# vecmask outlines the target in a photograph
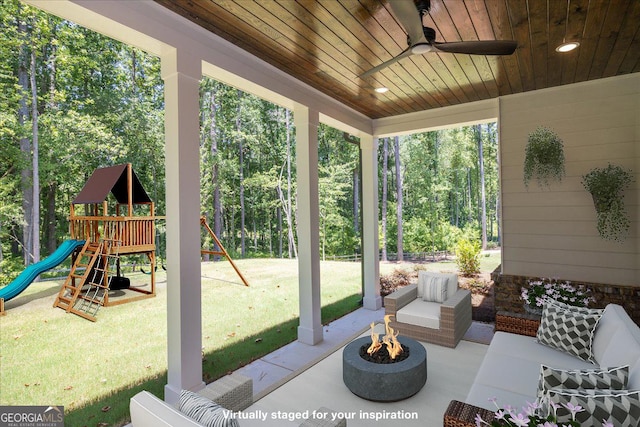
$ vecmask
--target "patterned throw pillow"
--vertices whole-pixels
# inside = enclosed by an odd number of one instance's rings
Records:
[[[216,403],[206,398],[188,390],[182,390],[181,393],[178,408],[179,411],[203,425],[209,427],[239,427],[238,421],[232,417],[232,412],[222,407]]]
[[[564,370],[552,368],[542,363],[540,372],[537,396],[540,401],[550,389],[599,389],[622,390],[627,388],[629,373],[629,365],[607,369]]]
[[[576,414],[576,419],[581,427],[601,427],[604,421],[608,421],[616,427],[640,426],[640,391],[590,390],[573,390],[553,389],[548,392],[548,399],[554,404],[560,406],[556,411],[558,425],[569,422],[572,418],[571,413],[563,405],[568,403],[581,406],[584,410]]]
[[[423,294],[423,301],[442,303],[446,301],[447,297],[448,279],[445,277],[433,276],[429,276],[424,285]]]
[[[549,299],[548,303],[560,308],[582,314],[593,315],[601,315],[604,313],[605,309],[594,309],[585,307],[581,307],[573,306],[553,299]]]
[[[546,304],[544,307],[540,325],[537,332],[537,339],[539,343],[552,347],[590,362],[594,363],[594,359],[591,351],[595,329],[601,317],[601,314],[582,314],[562,309],[552,304]]]

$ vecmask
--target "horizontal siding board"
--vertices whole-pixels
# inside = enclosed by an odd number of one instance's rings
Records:
[[[635,246],[636,240],[632,238],[628,238],[624,243],[594,240],[593,235],[575,235],[533,234],[530,233],[526,234],[511,234],[509,237],[507,247],[523,249],[552,248],[555,250],[564,250],[578,252],[584,252],[626,254],[635,254],[636,248]]]
[[[598,233],[596,227],[595,222],[591,221],[579,221],[575,220],[562,222],[558,221],[532,220],[519,220],[513,219],[503,224],[503,231],[506,235],[508,242],[514,234],[539,234],[543,235],[580,236],[588,236],[592,238],[598,237]]]
[[[511,220],[536,220],[545,219],[549,221],[587,221],[591,220],[595,222],[596,218],[595,209],[591,209],[562,206],[557,207],[523,206],[503,206],[503,218]]]
[[[510,261],[503,263],[503,274],[519,275],[537,277],[541,277],[560,278],[566,280],[611,284],[628,285],[632,286],[637,284],[636,271],[631,268],[622,269],[618,268],[583,266],[572,266],[563,264],[541,263]]]
[[[577,266],[586,266],[608,268],[633,268],[637,259],[636,254],[622,253],[616,253],[608,252],[605,257],[602,252],[586,251],[571,251],[548,248],[522,248],[505,246],[505,253],[502,260],[509,261],[520,261],[524,262],[562,264]]]

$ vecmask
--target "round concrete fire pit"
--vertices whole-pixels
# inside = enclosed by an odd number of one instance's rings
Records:
[[[420,343],[412,339],[401,336],[397,338],[403,346],[409,347],[410,353],[408,358],[400,362],[388,364],[375,363],[367,361],[360,356],[359,351],[363,345],[368,345],[372,342],[370,337],[359,338],[348,344],[343,351],[343,381],[350,391],[362,398],[374,401],[396,401],[408,398],[417,393],[426,383],[427,375],[426,350]]]

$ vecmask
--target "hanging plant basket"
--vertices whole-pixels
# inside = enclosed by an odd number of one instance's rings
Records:
[[[525,149],[524,172],[524,184],[528,187],[529,181],[535,177],[540,186],[549,186],[552,181],[561,181],[565,174],[565,159],[564,155],[563,142],[556,133],[545,127],[539,127],[529,135],[527,145]]]
[[[595,168],[585,175],[583,177],[582,183],[586,190],[591,194],[596,212],[597,218],[597,228],[600,235],[603,239],[619,241],[625,238],[630,225],[630,221],[626,213],[624,203],[624,190],[630,186],[634,179],[631,171],[624,170],[622,167],[609,164],[606,168]]]

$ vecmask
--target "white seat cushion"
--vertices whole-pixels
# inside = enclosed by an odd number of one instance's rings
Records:
[[[434,329],[439,329],[440,315],[441,304],[433,302],[427,302],[420,299],[416,299],[397,311],[396,316],[396,320],[399,322]]]
[[[558,350],[543,345],[536,342],[535,338],[502,332],[496,332],[474,381],[473,386],[466,401],[473,404],[490,409],[492,404],[485,400],[493,396],[499,397],[499,406],[510,405],[519,407],[527,401],[534,402],[536,398],[541,362],[559,369],[594,369],[595,365]],[[490,388],[494,394],[480,395],[480,389],[484,394]]]
[[[539,367],[541,363],[560,369],[592,369],[598,366],[594,364],[580,359],[566,353],[538,343],[535,337],[531,337],[503,332],[496,332],[492,340],[487,353],[498,353],[536,362],[538,367],[535,370],[536,380],[539,373]]]

